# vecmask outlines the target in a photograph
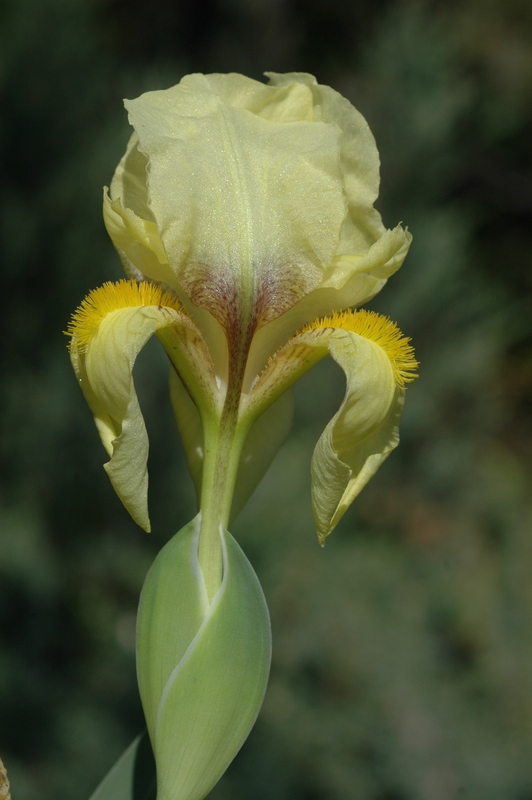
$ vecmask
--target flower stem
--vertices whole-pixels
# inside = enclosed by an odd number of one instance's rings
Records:
[[[250,427],[250,421],[239,417],[243,381],[249,345],[247,342],[244,347],[240,347],[234,357],[230,356],[228,385],[224,404],[220,415],[209,415],[208,419],[204,419],[204,456],[200,505],[202,517],[198,548],[198,558],[203,573],[208,599],[212,600],[222,580],[222,551],[220,537],[220,527],[227,528],[229,519],[241,453]]]

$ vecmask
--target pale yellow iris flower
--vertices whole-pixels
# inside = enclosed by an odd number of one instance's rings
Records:
[[[248,497],[287,433],[292,409],[286,390],[312,365],[329,353],[346,375],[346,392],[342,405],[321,436],[312,459],[312,501],[319,540],[323,543],[355,497],[398,442],[398,425],[404,399],[404,384],[414,378],[417,364],[408,341],[389,320],[370,312],[349,310],[371,299],[404,261],[412,237],[399,226],[387,231],[373,206],[379,185],[379,156],[367,122],[346,99],[308,74],[268,74],[268,85],[237,75],[189,75],[171,89],[147,93],[126,104],[134,132],[104,199],[104,219],[129,279],[92,291],[77,311],[70,324],[72,362],[110,460],[105,466],[115,489],[136,522],[148,531],[147,484],[148,439],[131,375],[136,356],[154,332],[170,357],[173,407],[197,489],[202,516],[200,559],[207,573],[217,576],[221,564],[212,535]]]

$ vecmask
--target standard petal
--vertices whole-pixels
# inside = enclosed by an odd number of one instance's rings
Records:
[[[138,148],[138,137],[134,132],[128,143],[126,151],[115,171],[109,191],[104,188],[103,213],[104,221],[107,230],[121,258],[126,274],[137,279],[149,278],[172,285],[173,274],[169,268],[168,261],[154,218],[148,203],[147,178],[147,158]]]
[[[398,226],[394,229],[387,231],[368,251],[357,254],[336,256],[330,269],[325,272],[322,284],[311,292],[286,313],[257,332],[250,352],[246,377],[246,387],[261,373],[271,353],[287,341],[310,320],[330,314],[334,311],[359,306],[368,301],[382,289],[388,278],[401,266],[408,251],[412,238],[409,232]]]
[[[283,85],[266,85],[236,73],[229,74],[212,74],[204,76],[213,90],[221,96],[227,104],[236,108],[246,109],[252,113],[275,122],[282,122],[315,121],[314,100],[311,87],[303,81],[290,81]]]
[[[372,207],[378,195],[380,160],[375,140],[366,120],[348,100],[330,87],[319,84],[313,76],[305,73],[290,73],[282,74],[267,72],[266,75],[273,86],[288,88],[294,85],[305,85],[313,94],[313,116],[314,120],[338,125],[343,133],[340,142],[340,160],[344,183],[344,188],[349,206],[349,214],[344,223],[341,236],[344,240],[343,251],[356,251],[370,246],[384,231],[379,214]]]
[[[227,328],[235,324],[234,317],[256,327],[281,314],[317,285],[336,252],[340,229],[347,212],[339,160],[339,128],[333,124],[303,121],[279,123],[227,104],[203,75],[185,77],[181,84],[163,92],[151,92],[126,103],[132,123],[138,133],[140,150],[149,158],[149,203],[174,275],[195,304],[210,310]]]
[[[131,135],[125,152],[116,169],[110,187],[110,194],[112,199],[121,198],[125,207],[133,211],[135,215],[148,221],[155,222],[154,218],[149,208],[147,182],[147,157],[138,149],[138,138],[135,132]]]
[[[105,226],[120,256],[125,272],[129,277],[142,280],[146,278],[165,283],[175,288],[175,277],[171,270],[155,223],[138,215],[129,208],[124,206],[122,198],[119,196],[112,200],[109,195],[107,189],[104,189],[103,214]]]
[[[384,285],[387,279],[400,268],[408,252],[412,239],[411,234],[399,225],[394,229],[384,231],[382,236],[371,246],[367,252],[357,253],[346,253],[335,256],[331,265],[327,272],[319,289],[338,289],[340,302],[350,306],[368,302]]]

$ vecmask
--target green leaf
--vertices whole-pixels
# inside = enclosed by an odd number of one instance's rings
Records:
[[[147,733],[138,736],[116,763],[92,795],[89,800],[156,800],[156,783],[155,764],[151,747]]]

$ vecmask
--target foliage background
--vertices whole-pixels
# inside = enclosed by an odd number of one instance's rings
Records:
[[[532,5],[526,0],[180,0],[2,0],[0,14],[2,318],[0,544],[0,754],[8,767],[14,800],[84,800],[142,725],[134,668],[134,612],[145,571],[166,539],[194,515],[195,499],[167,401],[165,360],[154,345],[145,352],[135,373],[151,436],[151,505],[155,532],[150,538],[134,527],[114,495],[101,468],[104,457],[87,408],[71,374],[62,333],[70,313],[90,288],[120,275],[119,263],[101,223],[101,186],[108,183],[129,134],[120,98],[175,84],[188,71],[239,71],[259,79],[263,70],[308,70],[349,97],[368,118],[382,153],[381,210],[388,227],[402,219],[416,236],[407,262],[374,303],[413,337],[422,365],[421,379],[409,390],[402,444],[347,515],[323,552],[315,542],[309,503],[309,461],[313,444],[340,401],[343,380],[332,364],[322,364],[300,384],[295,431],[234,529],[261,577],[273,616],[274,656],[270,686],[257,727],[211,798],[278,800],[532,800],[532,316]]]

